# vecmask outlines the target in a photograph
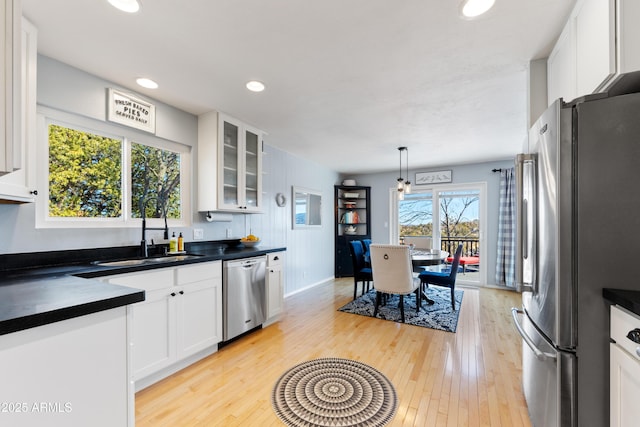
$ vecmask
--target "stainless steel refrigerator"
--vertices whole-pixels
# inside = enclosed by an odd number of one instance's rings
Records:
[[[517,214],[516,282],[522,290],[522,309],[514,309],[512,313],[516,326],[523,338],[523,387],[532,423],[536,427],[562,426],[600,427],[609,425],[609,310],[602,294],[602,288],[640,289],[640,199],[640,92],[617,96],[593,95],[565,103],[559,100],[549,107],[529,131],[529,151],[516,158]]]

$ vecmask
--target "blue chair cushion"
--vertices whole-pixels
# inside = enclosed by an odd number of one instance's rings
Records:
[[[450,274],[447,270],[447,272],[440,272],[424,271],[420,273],[418,277],[421,279],[430,277],[447,278],[448,278]]]

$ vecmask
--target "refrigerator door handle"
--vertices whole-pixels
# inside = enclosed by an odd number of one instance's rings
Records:
[[[528,215],[523,215],[522,222],[522,237],[523,235],[522,258],[527,260],[529,255],[528,247],[527,243],[529,234],[528,223]],[[522,212],[528,212],[528,200],[524,198],[521,202],[522,204]]]
[[[533,249],[533,240],[535,236],[535,199],[533,185],[535,185],[535,155],[529,154],[520,154],[516,156],[515,168],[516,190],[516,252],[515,275],[516,288],[517,292],[532,291],[535,281],[535,274],[533,270],[535,267],[535,252]]]
[[[524,341],[534,353],[536,358],[541,361],[550,360],[556,360],[556,355],[554,354],[541,351],[535,344],[531,338],[527,335],[519,321],[518,316],[520,314],[525,314],[524,311],[514,307],[511,310],[514,323],[518,332]]]

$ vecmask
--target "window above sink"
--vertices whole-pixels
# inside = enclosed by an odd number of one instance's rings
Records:
[[[140,131],[67,113],[41,106],[38,110],[38,153],[44,153],[38,157],[37,178],[38,186],[36,228],[89,228],[139,227],[142,216],[140,201],[154,199],[156,203],[149,203],[144,207],[149,227],[163,227],[165,212],[170,227],[190,226],[190,180],[191,148],[178,142],[168,141]]]

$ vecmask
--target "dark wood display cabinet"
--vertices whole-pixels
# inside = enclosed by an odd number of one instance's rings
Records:
[[[335,277],[344,277],[353,275],[353,270],[350,252],[348,244],[352,240],[371,239],[370,225],[371,223],[370,200],[370,187],[360,186],[347,186],[337,185],[334,187],[335,211]]]

